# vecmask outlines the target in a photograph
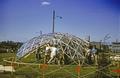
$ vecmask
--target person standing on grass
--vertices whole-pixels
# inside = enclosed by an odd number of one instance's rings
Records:
[[[49,62],[50,56],[50,52],[51,54],[50,48],[51,48],[50,44],[47,44],[45,50],[45,62],[46,64],[48,60]]]
[[[92,64],[92,46],[89,46],[88,50],[87,51],[87,60],[88,64]]]
[[[97,58],[98,58],[96,46],[93,46],[92,51],[94,59],[94,62],[96,66],[97,64]]]

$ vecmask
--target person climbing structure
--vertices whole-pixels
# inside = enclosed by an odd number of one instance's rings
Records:
[[[50,47],[49,43],[46,47],[46,54],[45,52],[46,56],[50,50],[50,58],[48,62],[47,61],[48,64],[55,58],[58,53],[58,51],[57,47],[53,45],[54,46],[51,45]]]

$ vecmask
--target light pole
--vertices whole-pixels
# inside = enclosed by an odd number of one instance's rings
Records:
[[[53,10],[53,24],[52,29],[52,33],[54,33],[55,23],[55,10]]]
[[[55,10],[53,10],[53,16],[52,21],[53,19],[52,24],[52,33],[56,32],[55,31],[55,19],[58,18],[62,19],[62,17],[60,16],[56,16]]]
[[[100,52],[101,50],[102,44],[102,40],[100,40],[100,45],[99,43],[100,47]]]

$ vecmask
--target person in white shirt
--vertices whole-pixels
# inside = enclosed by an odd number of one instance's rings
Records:
[[[49,64],[54,58],[57,54],[58,50],[55,46],[52,46],[52,47],[48,44],[47,48],[46,46],[46,51],[45,56],[48,52],[49,49],[50,51],[50,59],[47,63]]]

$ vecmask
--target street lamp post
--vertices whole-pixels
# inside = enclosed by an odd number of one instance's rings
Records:
[[[52,33],[54,33],[55,23],[55,10],[53,10],[53,22]]]

